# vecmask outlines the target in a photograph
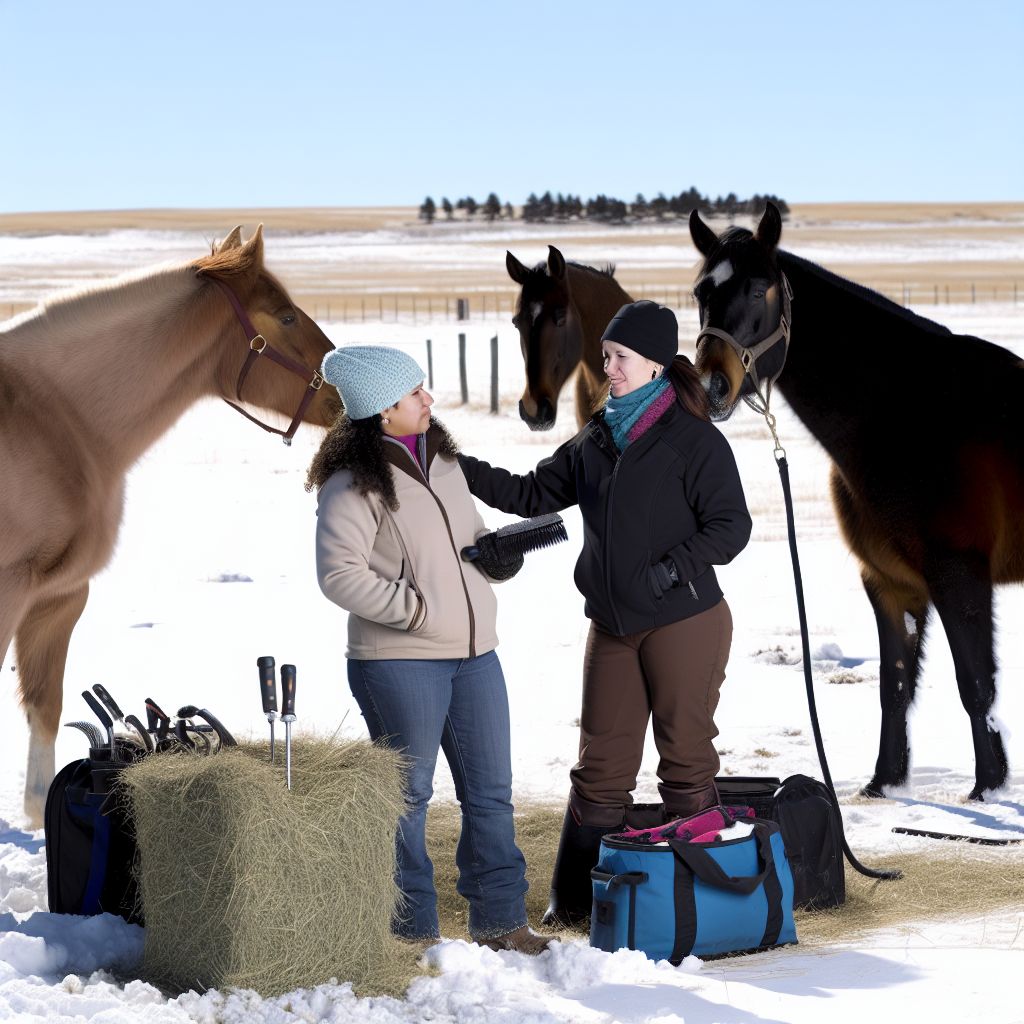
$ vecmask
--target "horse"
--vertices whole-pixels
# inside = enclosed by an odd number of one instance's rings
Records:
[[[879,641],[881,724],[875,773],[860,792],[874,798],[907,782],[910,759],[907,718],[914,696],[932,607],[950,644],[960,699],[970,723],[975,759],[975,782],[968,799],[981,800],[1006,783],[1008,766],[999,724],[991,712],[997,693],[992,612],[993,584],[1024,581],[1024,410],[1019,397],[1024,384],[1024,362],[1010,351],[973,336],[959,335],[815,264],[778,248],[783,221],[771,202],[754,231],[732,226],[719,236],[694,211],[689,219],[692,241],[703,257],[694,289],[701,320],[696,366],[707,389],[714,419],[726,419],[742,398],[759,410],[774,377],[788,404],[829,455],[832,499],[843,539],[859,561],[862,583],[876,618]]]
[[[333,347],[319,327],[293,303],[283,285],[265,269],[262,224],[246,243],[237,227],[210,253],[188,264],[153,268],[51,300],[0,325],[0,602],[0,663],[14,640],[21,698],[30,733],[23,808],[32,826],[40,827],[47,788],[54,774],[54,745],[62,708],[63,680],[71,633],[87,602],[90,579],[110,561],[122,519],[126,473],[145,451],[202,397],[219,396],[259,423],[239,402],[293,417],[288,432],[260,423],[289,441],[301,420],[327,427],[340,411],[340,403],[321,387],[319,369],[323,356]]]
[[[591,418],[598,397],[606,385],[600,339],[606,326],[621,306],[634,300],[614,279],[614,266],[602,270],[567,261],[556,247],[549,245],[548,259],[529,270],[509,250],[506,254],[506,268],[511,279],[521,286],[512,323],[519,332],[526,373],[526,386],[519,404],[519,415],[533,431],[550,430],[556,422],[558,397],[568,378],[576,371],[575,398],[577,424],[581,427]]]

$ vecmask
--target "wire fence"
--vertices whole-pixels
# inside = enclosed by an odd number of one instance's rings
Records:
[[[296,292],[292,294],[298,304],[317,321],[365,323],[459,321],[484,320],[514,315],[517,291],[467,290],[459,295],[453,294],[391,291],[378,293],[325,295]],[[998,303],[1018,305],[1024,293],[1024,282],[1001,280],[945,284],[912,282],[858,282],[904,306]],[[692,308],[696,303],[689,287],[658,284],[632,284],[627,281],[622,284],[634,299],[649,299],[677,309]],[[12,317],[35,306],[34,301],[0,301],[0,316]]]

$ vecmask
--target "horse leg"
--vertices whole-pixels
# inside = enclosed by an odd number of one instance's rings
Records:
[[[88,583],[72,591],[40,600],[30,607],[18,627],[15,639],[22,699],[30,731],[23,810],[34,828],[41,827],[46,794],[55,772],[54,746],[62,707],[64,673],[71,633],[85,606],[88,595]]]
[[[879,639],[881,724],[878,756],[873,777],[861,790],[862,796],[883,797],[885,787],[905,785],[909,771],[910,753],[907,723],[909,710],[914,699],[928,620],[928,603],[926,597],[881,582],[865,575],[864,587],[875,614]]]
[[[1006,782],[1008,765],[1002,738],[997,725],[991,718],[991,711],[996,695],[992,600],[992,584],[987,561],[979,555],[949,552],[931,555],[925,569],[933,600],[949,642],[962,704],[970,720],[975,756],[975,784],[968,799],[983,800],[985,791],[998,789]]]

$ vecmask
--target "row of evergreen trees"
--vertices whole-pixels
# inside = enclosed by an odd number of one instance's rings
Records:
[[[602,194],[584,201],[577,195],[546,192],[539,197],[532,192],[521,207],[520,218],[528,222],[545,222],[584,219],[618,224],[686,217],[695,208],[705,215],[732,217],[744,214],[760,216],[769,200],[776,204],[784,218],[790,213],[785,199],[769,194],[756,194],[747,199],[741,199],[734,193],[712,199],[692,187],[668,198],[661,192],[649,200],[639,193],[632,202]],[[516,218],[511,203],[503,203],[493,191],[481,205],[471,197],[460,198],[454,205],[447,197],[442,198],[440,207],[428,196],[418,210],[420,218],[431,224],[441,211],[447,221],[454,219],[457,213],[463,213],[466,219],[475,219],[478,214],[488,221]]]
[[[486,220],[490,222],[500,219],[514,219],[514,211],[511,203],[502,204],[497,195],[493,191],[481,205],[472,197],[459,198],[454,205],[447,197],[442,198],[440,208],[431,197],[427,197],[419,209],[419,218],[431,224],[437,216],[440,209],[446,220],[453,220],[456,211],[464,212],[466,218],[474,219],[478,213]]]

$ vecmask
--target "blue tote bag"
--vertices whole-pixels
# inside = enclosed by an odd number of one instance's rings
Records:
[[[793,917],[793,882],[778,824],[762,819],[744,819],[753,829],[749,836],[705,842],[690,842],[673,839],[653,846],[610,835],[602,840],[599,862],[591,873],[594,893],[590,945],[610,952],[622,948],[640,950],[650,958],[678,964],[688,955],[706,956],[758,950],[797,941]]]

